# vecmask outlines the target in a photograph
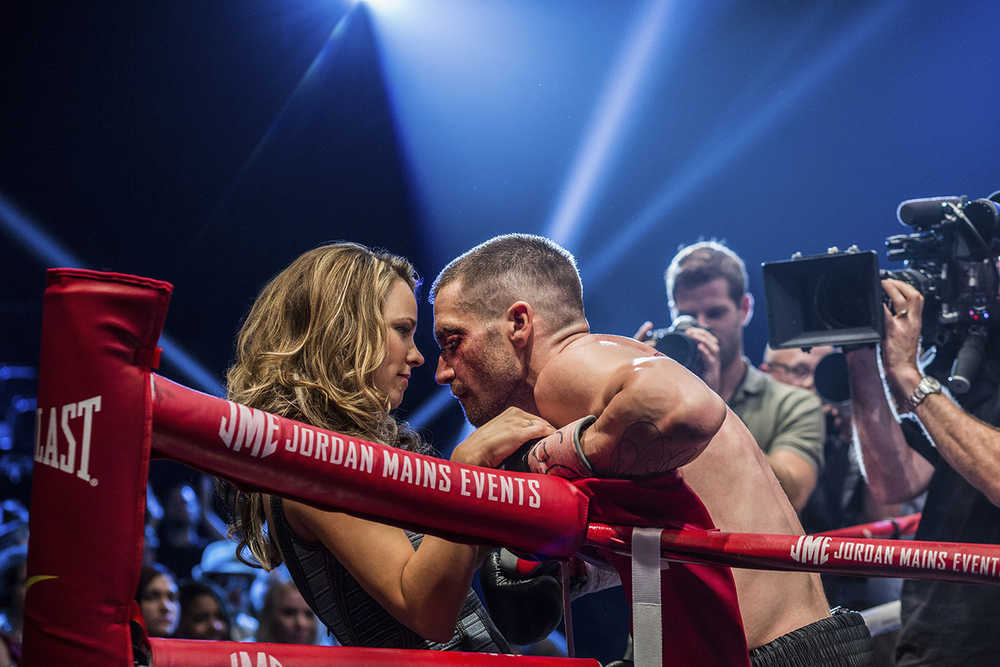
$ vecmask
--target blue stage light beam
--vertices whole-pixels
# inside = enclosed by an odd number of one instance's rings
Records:
[[[672,0],[650,0],[644,10],[639,12],[615,66],[611,71],[596,109],[585,133],[585,139],[573,162],[563,190],[547,227],[546,236],[567,247],[571,247],[582,232],[587,215],[614,154],[617,140],[625,131],[627,113],[637,108],[636,99],[640,86],[664,29]]]
[[[219,382],[214,375],[210,372],[168,335],[165,331],[160,337],[159,346],[163,349],[163,354],[178,370],[189,381],[202,391],[218,397],[226,397],[226,388]]]
[[[0,222],[8,233],[44,264],[51,267],[88,268],[84,262],[62,246],[57,240],[19,210],[17,206],[4,195],[0,193]],[[225,396],[225,389],[211,373],[165,333],[160,336],[159,345],[163,350],[164,357],[170,361],[187,380],[202,391],[217,396]]]
[[[63,247],[49,234],[20,211],[16,205],[4,195],[0,193],[0,219],[8,233],[36,256],[51,266],[55,266],[75,268],[84,268],[84,263],[78,258]]]
[[[619,234],[609,236],[610,242],[599,255],[580,264],[585,268],[588,281],[598,281],[604,278],[649,231],[679,202],[695,193],[785,114],[806,93],[841,66],[862,43],[878,34],[905,3],[898,1],[890,3],[878,3],[836,44],[780,91],[771,102],[755,114],[741,127],[698,152],[699,160],[676,171],[679,175],[666,184],[661,194],[651,202],[629,223],[622,226]]]
[[[414,429],[421,429],[427,426],[444,410],[451,405],[454,398],[449,388],[445,387],[438,389],[430,398],[426,400],[415,410],[407,421]]]
[[[367,4],[372,10],[382,14],[390,13],[399,9],[406,0],[354,0],[356,4]]]
[[[356,10],[352,8],[336,23],[324,45],[319,50],[283,105],[254,146],[252,150],[218,200],[211,213],[205,220],[212,221],[233,195],[237,187],[253,164],[276,130],[299,91],[308,83],[325,58],[329,57],[338,40],[346,31],[350,20]]]

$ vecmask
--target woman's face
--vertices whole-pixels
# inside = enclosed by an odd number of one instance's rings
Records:
[[[150,580],[142,594],[140,602],[140,606],[149,636],[156,637],[168,637],[172,635],[177,627],[179,607],[177,597],[177,588],[172,578],[162,574],[154,577]]]
[[[391,408],[397,408],[402,402],[412,368],[423,364],[424,359],[415,345],[414,337],[417,321],[417,308],[415,296],[407,284],[403,280],[399,279],[394,282],[383,307],[383,316],[387,326],[385,358],[375,373],[375,385],[388,395]]]
[[[276,613],[275,623],[279,642],[298,644],[311,644],[315,642],[317,625],[317,620],[314,614],[303,598],[300,592],[295,587],[287,587],[277,594],[275,609]]]
[[[180,638],[191,639],[218,640],[228,639],[228,625],[217,600],[211,594],[202,594],[194,597],[182,612],[177,634]]]

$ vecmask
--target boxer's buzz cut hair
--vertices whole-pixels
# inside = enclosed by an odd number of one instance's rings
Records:
[[[555,327],[560,327],[585,317],[581,281],[574,257],[571,253],[554,242],[544,237],[526,234],[508,234],[495,237],[469,250],[449,263],[440,273],[431,286],[429,300],[432,305],[440,289],[454,282],[461,282],[462,292],[458,304],[461,309],[477,314],[483,320],[499,317],[516,301],[525,300],[544,312]]]
[[[744,262],[738,255],[720,241],[710,240],[697,242],[680,249],[670,263],[665,273],[666,293],[669,305],[673,309],[675,301],[675,294],[678,289],[692,289],[719,278],[726,280],[728,295],[734,303],[739,304],[747,290],[748,277]]]

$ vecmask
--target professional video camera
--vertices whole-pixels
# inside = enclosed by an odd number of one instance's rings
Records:
[[[925,346],[956,349],[957,354],[950,381],[952,390],[961,393],[968,390],[969,380],[981,362],[989,327],[1000,324],[999,282],[996,259],[1000,254],[1000,191],[985,199],[969,200],[964,196],[917,199],[901,202],[897,212],[899,222],[914,229],[912,233],[890,236],[886,241],[888,259],[905,263],[901,270],[879,272],[874,251],[861,252],[854,246],[843,252],[832,247],[825,256],[803,257],[797,253],[791,260],[763,263],[771,346],[777,348],[870,344],[884,337],[883,303],[887,302],[879,282],[880,277],[906,281],[924,296],[922,333]]]

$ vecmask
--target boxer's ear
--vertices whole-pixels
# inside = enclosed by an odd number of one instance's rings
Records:
[[[507,334],[510,341],[517,349],[526,346],[531,339],[533,333],[535,314],[533,309],[529,303],[522,301],[517,301],[508,308],[505,321]]]

